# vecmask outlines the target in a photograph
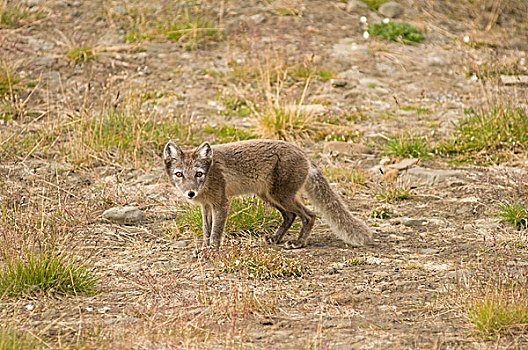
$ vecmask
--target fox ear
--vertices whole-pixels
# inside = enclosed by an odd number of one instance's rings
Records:
[[[195,158],[210,160],[212,159],[213,150],[208,142],[204,142],[195,150],[194,155]]]
[[[180,147],[170,140],[166,145],[163,153],[165,162],[169,162],[172,160],[177,160],[182,158],[183,156],[183,152]]]

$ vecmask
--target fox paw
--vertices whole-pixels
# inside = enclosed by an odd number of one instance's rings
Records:
[[[300,240],[296,240],[294,241],[287,241],[285,244],[285,248],[288,249],[299,249],[305,246],[305,242]]]
[[[280,240],[274,235],[266,235],[264,239],[265,239],[266,243],[271,244],[278,244]]]

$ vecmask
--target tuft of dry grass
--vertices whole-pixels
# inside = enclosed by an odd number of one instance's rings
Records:
[[[208,43],[224,40],[225,36],[222,20],[222,8],[212,7],[208,5],[207,1],[193,1],[189,3],[176,4],[159,0],[146,3],[142,1],[135,0],[126,2],[126,10],[121,13],[117,13],[111,8],[107,10],[107,15],[110,21],[115,23],[125,31],[125,41],[132,42],[164,40],[176,41],[181,44],[187,49],[195,49],[203,46]]]
[[[491,281],[471,291],[464,305],[468,319],[479,335],[485,338],[495,338],[504,335],[521,334],[528,330],[528,287],[524,284],[508,283],[497,281]]]
[[[222,249],[221,255],[219,254],[216,261],[218,269],[223,272],[232,273],[245,278],[265,280],[274,278],[297,277],[301,276],[306,272],[306,268],[297,260],[286,258],[281,253],[274,250],[257,247],[253,247],[234,241],[232,241]]]

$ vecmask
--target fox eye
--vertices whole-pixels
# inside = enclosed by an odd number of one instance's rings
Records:
[[[195,176],[198,177],[202,177],[203,175],[203,173],[201,172],[197,172]]]
[[[182,177],[183,176],[182,172],[177,172],[175,173],[176,177]]]

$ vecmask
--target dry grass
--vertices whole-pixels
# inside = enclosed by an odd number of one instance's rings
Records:
[[[468,290],[463,307],[467,314],[468,322],[472,325],[479,336],[489,339],[494,339],[501,336],[508,335],[517,335],[524,334],[528,328],[528,298],[527,287],[525,284],[512,281],[503,276],[502,278],[494,279],[474,285]]]

